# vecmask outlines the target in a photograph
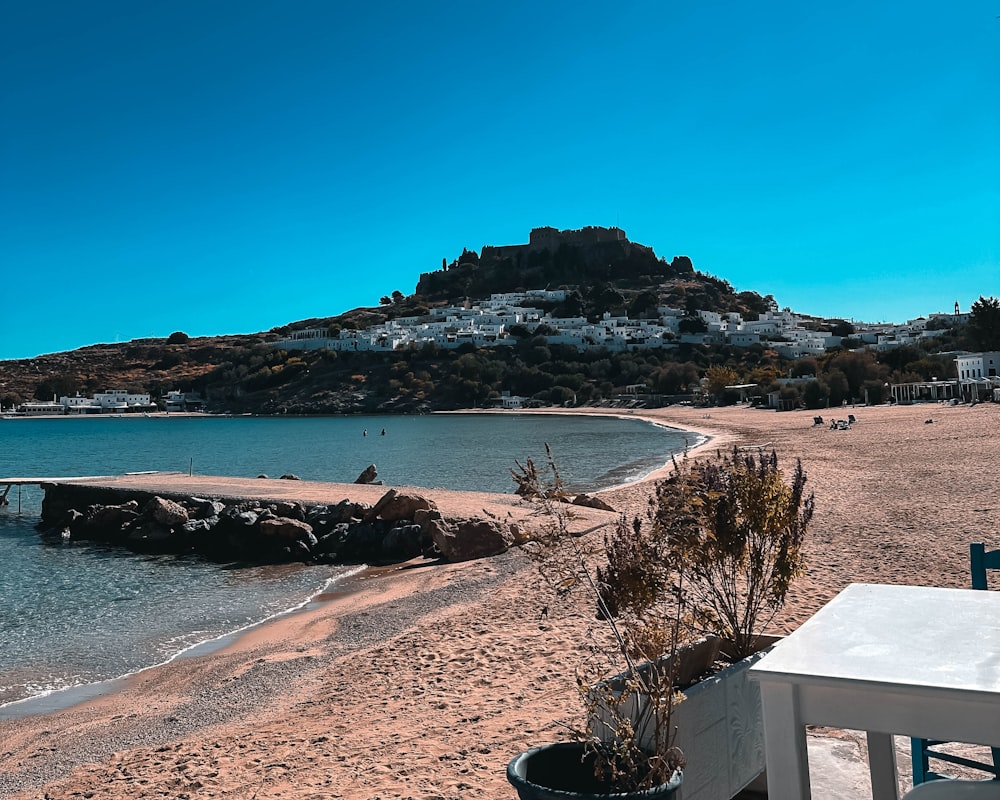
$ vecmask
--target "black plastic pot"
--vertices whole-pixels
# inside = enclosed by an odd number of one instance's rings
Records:
[[[601,784],[595,777],[591,758],[585,758],[584,744],[580,742],[563,742],[531,748],[516,757],[507,765],[507,780],[514,786],[521,800],[561,800],[595,798],[610,800],[648,800],[673,797],[680,787],[683,773],[678,769],[669,783],[641,791],[618,793],[609,793],[606,785]]]

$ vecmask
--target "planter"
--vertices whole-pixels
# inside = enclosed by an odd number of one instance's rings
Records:
[[[684,690],[685,700],[675,709],[674,720],[678,728],[677,745],[684,753],[688,765],[685,771],[685,800],[729,800],[761,776],[765,767],[764,738],[759,685],[748,677],[748,669],[765,655],[778,637],[762,637],[763,649]]]
[[[592,758],[586,757],[584,742],[562,742],[532,748],[515,757],[507,766],[507,778],[517,791],[520,800],[562,800],[592,798],[603,798],[607,800],[649,800],[674,797],[684,778],[678,769],[669,783],[641,791],[621,793],[607,793],[607,787],[595,779]]]
[[[748,678],[748,671],[780,637],[762,636],[760,651],[684,689],[684,700],[673,709],[671,724],[677,731],[675,743],[684,754],[686,764],[684,772],[684,800],[730,800],[763,774],[765,763],[763,728],[759,686]],[[679,659],[678,684],[683,686],[688,675],[697,675],[725,650],[725,643],[716,637],[680,648],[674,657]],[[649,748],[653,742],[653,732],[648,729],[639,733],[642,746]]]

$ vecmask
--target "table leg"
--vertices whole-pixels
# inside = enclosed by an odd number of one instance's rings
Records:
[[[873,800],[898,800],[898,778],[894,744],[892,734],[868,732],[867,739]]]
[[[764,727],[768,794],[769,800],[809,800],[811,793],[808,765],[808,755],[804,723],[799,717],[798,688],[790,684],[762,682],[760,686]]]

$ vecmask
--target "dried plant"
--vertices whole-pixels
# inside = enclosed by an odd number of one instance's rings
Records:
[[[597,779],[612,792],[634,791],[666,783],[684,763],[683,754],[674,746],[673,707],[684,698],[675,688],[673,655],[679,645],[683,626],[675,596],[677,575],[662,558],[661,549],[641,521],[620,518],[600,543],[570,531],[574,508],[564,502],[566,493],[550,449],[546,446],[546,463],[540,469],[529,459],[519,473],[513,473],[521,494],[539,504],[541,524],[524,549],[533,557],[542,578],[553,594],[553,601],[570,605],[573,594],[582,592],[596,612],[594,621],[605,629],[604,637],[594,632],[576,670],[576,682],[583,701],[586,723],[571,732],[585,743],[588,756],[593,760]]]
[[[654,537],[666,544],[666,557],[671,563],[685,565],[685,603],[699,627],[732,642],[736,659],[755,653],[760,633],[783,606],[792,581],[803,573],[802,544],[814,511],[814,496],[805,494],[806,475],[799,460],[788,482],[780,472],[776,453],[742,452],[736,448],[728,455],[717,453],[714,459],[692,464],[675,464],[674,474],[658,484],[652,510]]]

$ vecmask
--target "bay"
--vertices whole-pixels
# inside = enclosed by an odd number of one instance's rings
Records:
[[[0,477],[66,477],[157,470],[251,477],[293,474],[303,479],[350,483],[371,463],[386,484],[507,493],[515,488],[509,469],[530,457],[542,462],[548,443],[567,483],[578,490],[601,489],[635,480],[668,461],[671,454],[698,443],[697,435],[635,419],[573,415],[489,414],[437,414],[424,416],[291,418],[185,416],[0,420]],[[46,545],[35,530],[43,495],[38,487],[13,488],[0,520],[0,718],[14,714],[11,703],[123,675],[169,660],[193,647],[300,606],[343,579],[356,568],[294,565],[234,568],[188,558],[139,556],[90,544]]]

